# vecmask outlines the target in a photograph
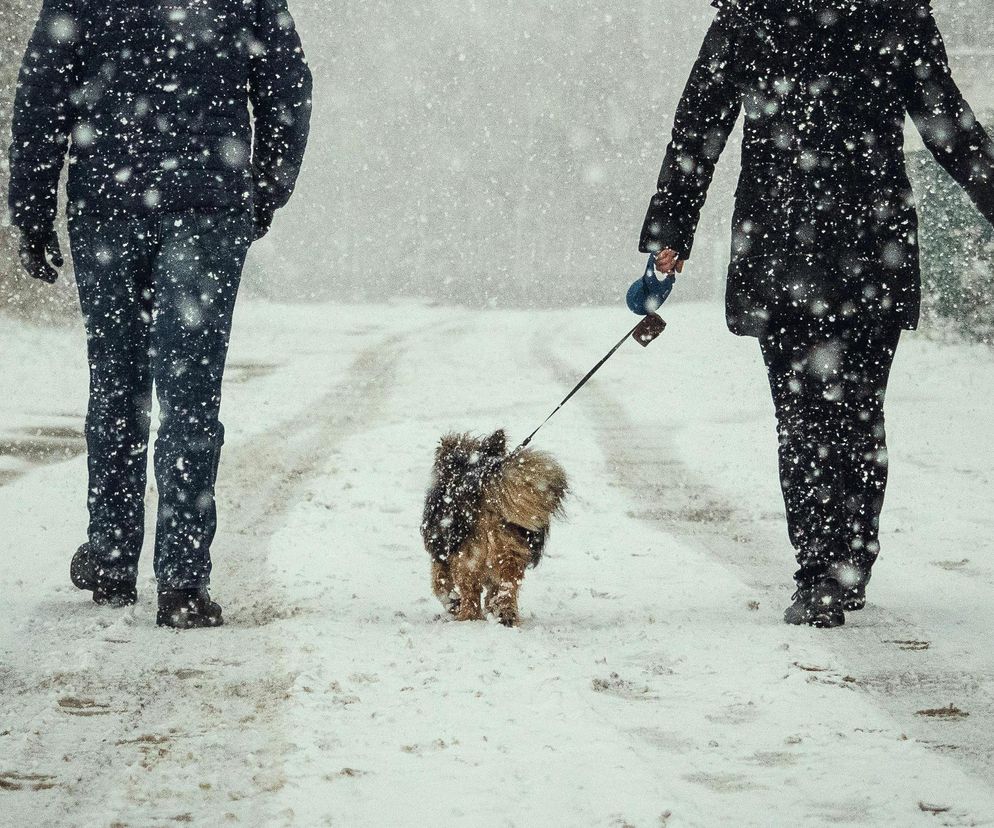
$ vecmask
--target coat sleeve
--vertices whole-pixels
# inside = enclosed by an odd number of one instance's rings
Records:
[[[302,163],[308,135],[311,110],[312,78],[293,19],[284,0],[259,0],[255,35],[256,41],[251,60],[249,91],[254,119],[252,166],[255,202],[263,211],[273,211],[284,206],[290,199]]]
[[[677,252],[681,259],[689,258],[701,212],[720,155],[737,120],[742,104],[742,95],[733,78],[734,44],[733,29],[724,12],[720,10],[709,30],[677,109],[672,137],[659,176],[656,194],[652,197],[641,233],[640,251],[647,252],[669,248]]]
[[[912,12],[911,35],[905,47],[909,57],[904,78],[906,106],[927,147],[939,163],[968,194],[978,209],[988,221],[994,224],[994,144],[966,101],[952,76],[943,39],[928,3],[918,3]]]
[[[9,155],[10,175],[8,202],[12,224],[25,232],[46,233],[54,224],[58,207],[58,185],[73,123],[71,97],[77,85],[78,59],[78,18],[74,0],[45,0],[25,54],[18,77],[12,121]]]

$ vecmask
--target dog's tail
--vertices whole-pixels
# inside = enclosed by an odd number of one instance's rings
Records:
[[[532,565],[538,564],[552,519],[562,515],[564,500],[568,492],[568,483],[565,471],[552,456],[544,452],[526,448],[513,453],[502,462],[500,471],[487,486],[486,498],[506,522],[524,531],[532,554]]]

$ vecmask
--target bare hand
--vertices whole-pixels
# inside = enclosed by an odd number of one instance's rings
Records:
[[[655,259],[655,269],[659,272],[665,274],[682,273],[685,261],[679,258],[677,252],[671,249],[667,248],[657,253]]]

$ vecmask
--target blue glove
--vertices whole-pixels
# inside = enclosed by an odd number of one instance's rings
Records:
[[[670,294],[675,284],[675,276],[669,275],[661,280],[655,275],[655,254],[650,254],[644,275],[632,284],[627,294],[627,305],[632,312],[638,315],[645,315],[656,312],[666,300]]]

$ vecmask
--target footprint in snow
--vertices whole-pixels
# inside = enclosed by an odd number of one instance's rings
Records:
[[[0,772],[0,791],[16,791],[28,789],[34,791],[50,790],[56,786],[56,777],[51,775],[32,773],[11,772]]]
[[[901,650],[912,651],[922,651],[930,649],[930,642],[922,640],[886,640],[884,643],[892,644],[898,646]]]
[[[699,772],[683,776],[688,781],[703,786],[715,792],[724,793],[738,792],[757,789],[761,787],[740,774],[728,773],[713,773]]]
[[[442,739],[437,739],[427,745],[413,744],[400,746],[401,751],[408,754],[417,755],[422,755],[442,751],[460,744],[455,740],[449,743]]]
[[[969,713],[960,709],[951,703],[946,707],[926,709],[916,711],[916,715],[921,717],[948,720],[960,720],[969,717]]]
[[[798,760],[796,755],[792,753],[784,751],[756,751],[749,761],[763,767],[786,767],[796,764]]]
[[[622,678],[616,673],[612,673],[608,678],[593,678],[592,683],[592,689],[597,692],[606,694],[629,700],[655,700],[659,698],[646,686],[641,686]]]
[[[356,778],[360,778],[369,774],[367,771],[349,767],[343,767],[339,772],[326,774],[323,777],[325,781],[333,781],[341,779]]]
[[[57,703],[60,710],[71,715],[82,716],[86,716],[107,715],[113,712],[110,708],[110,706],[91,699],[72,697],[65,697],[58,699]]]
[[[970,566],[970,560],[965,558],[960,560],[945,560],[931,561],[932,565],[945,571],[958,572],[966,574],[973,574],[977,571],[975,567]]]
[[[696,746],[693,741],[676,732],[655,728],[644,727],[631,730],[634,735],[656,747],[669,752],[681,754],[690,752]]]
[[[710,721],[715,723],[730,724],[746,724],[754,721],[759,717],[759,712],[756,706],[753,702],[728,705],[721,713],[709,714],[705,717]]]

